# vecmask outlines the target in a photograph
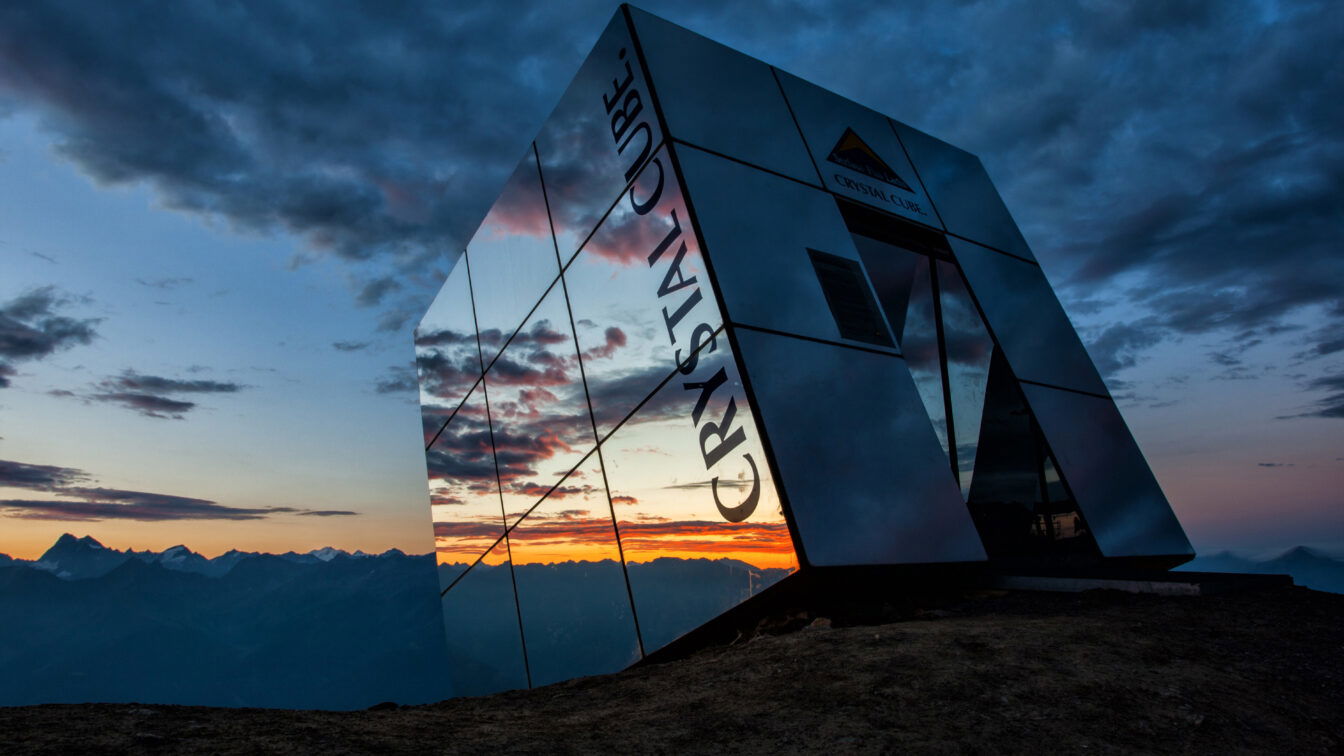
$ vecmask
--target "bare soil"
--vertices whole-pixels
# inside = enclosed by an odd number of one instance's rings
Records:
[[[1344,596],[1289,587],[1252,593],[1192,598],[1137,596],[1108,592],[1062,594],[989,592],[963,597],[903,621],[842,627],[842,619],[820,618],[803,630],[754,636],[679,660],[532,690],[414,707],[381,706],[369,711],[332,712],[99,704],[0,708],[0,753],[588,753],[926,753],[1340,753],[1344,751]]]

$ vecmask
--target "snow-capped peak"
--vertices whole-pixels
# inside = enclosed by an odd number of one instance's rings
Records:
[[[337,557],[343,555],[349,556],[348,553],[343,550],[328,546],[307,552],[312,556],[324,562],[328,562]]]

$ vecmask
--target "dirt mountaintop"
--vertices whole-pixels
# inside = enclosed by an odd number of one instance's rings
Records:
[[[840,619],[801,617],[780,634],[759,634],[676,661],[532,690],[414,707],[383,706],[364,712],[323,712],[112,704],[0,708],[0,752],[7,753],[565,753],[1082,753],[1187,752],[1341,753],[1344,742],[1344,596],[1291,587],[1234,595],[1182,598],[1095,591],[1077,595],[986,591],[892,623],[845,626]]]

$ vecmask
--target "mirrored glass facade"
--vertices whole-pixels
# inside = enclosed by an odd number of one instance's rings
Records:
[[[749,612],[769,594],[803,589],[803,571],[982,565],[1096,565],[1119,559],[1169,567],[1192,556],[1188,541],[1037,263],[975,156],[660,19],[623,6],[610,23],[471,240],[415,333],[429,492],[455,692],[467,696],[612,672],[687,642],[734,611]]]

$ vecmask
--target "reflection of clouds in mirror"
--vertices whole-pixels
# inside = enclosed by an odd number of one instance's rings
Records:
[[[537,137],[536,145],[549,201],[556,240],[562,260],[568,260],[616,200],[627,183],[632,169],[662,141],[651,103],[645,104],[647,88],[635,57],[628,52],[634,49],[622,19],[617,16],[604,32]]]
[[[472,562],[503,534],[503,522],[496,473],[496,466],[486,412],[484,391],[479,385],[467,398],[426,454],[432,518],[435,536],[435,550],[441,563]]]
[[[479,378],[481,370],[468,279],[466,260],[459,259],[441,290],[415,331],[416,367],[418,378],[423,430],[426,444],[430,443]]]
[[[692,350],[706,343],[722,322],[679,186],[665,149],[658,152],[564,273],[569,292],[590,395],[600,434],[605,434],[656,388]]]
[[[490,414],[506,516],[510,524],[525,513],[596,445],[562,286],[554,286],[488,371],[484,379],[489,393]]]
[[[603,444],[603,456],[627,562],[646,562],[660,558],[730,558],[760,567],[796,568],[797,562],[777,494],[770,478],[751,413],[725,342],[715,353],[700,352],[693,375],[675,375]],[[732,427],[718,429],[729,439],[740,427],[744,439],[731,452],[707,465],[719,436],[703,433],[707,423],[722,423]],[[716,498],[730,510],[746,501],[754,491],[760,500],[742,522],[726,522]],[[706,376],[723,371],[727,379],[705,399],[702,393]],[[699,423],[693,416],[703,398]],[[729,403],[736,409],[730,421]]]
[[[509,536],[515,564],[619,560],[620,556],[606,492],[597,455],[591,455],[574,471],[582,475],[572,475],[557,486],[553,492],[511,530]]]
[[[503,344],[523,322],[532,308],[552,284],[559,273],[539,174],[532,150],[528,150],[477,233],[466,246],[476,318],[487,365]],[[487,339],[486,334],[493,331],[499,333]]]

